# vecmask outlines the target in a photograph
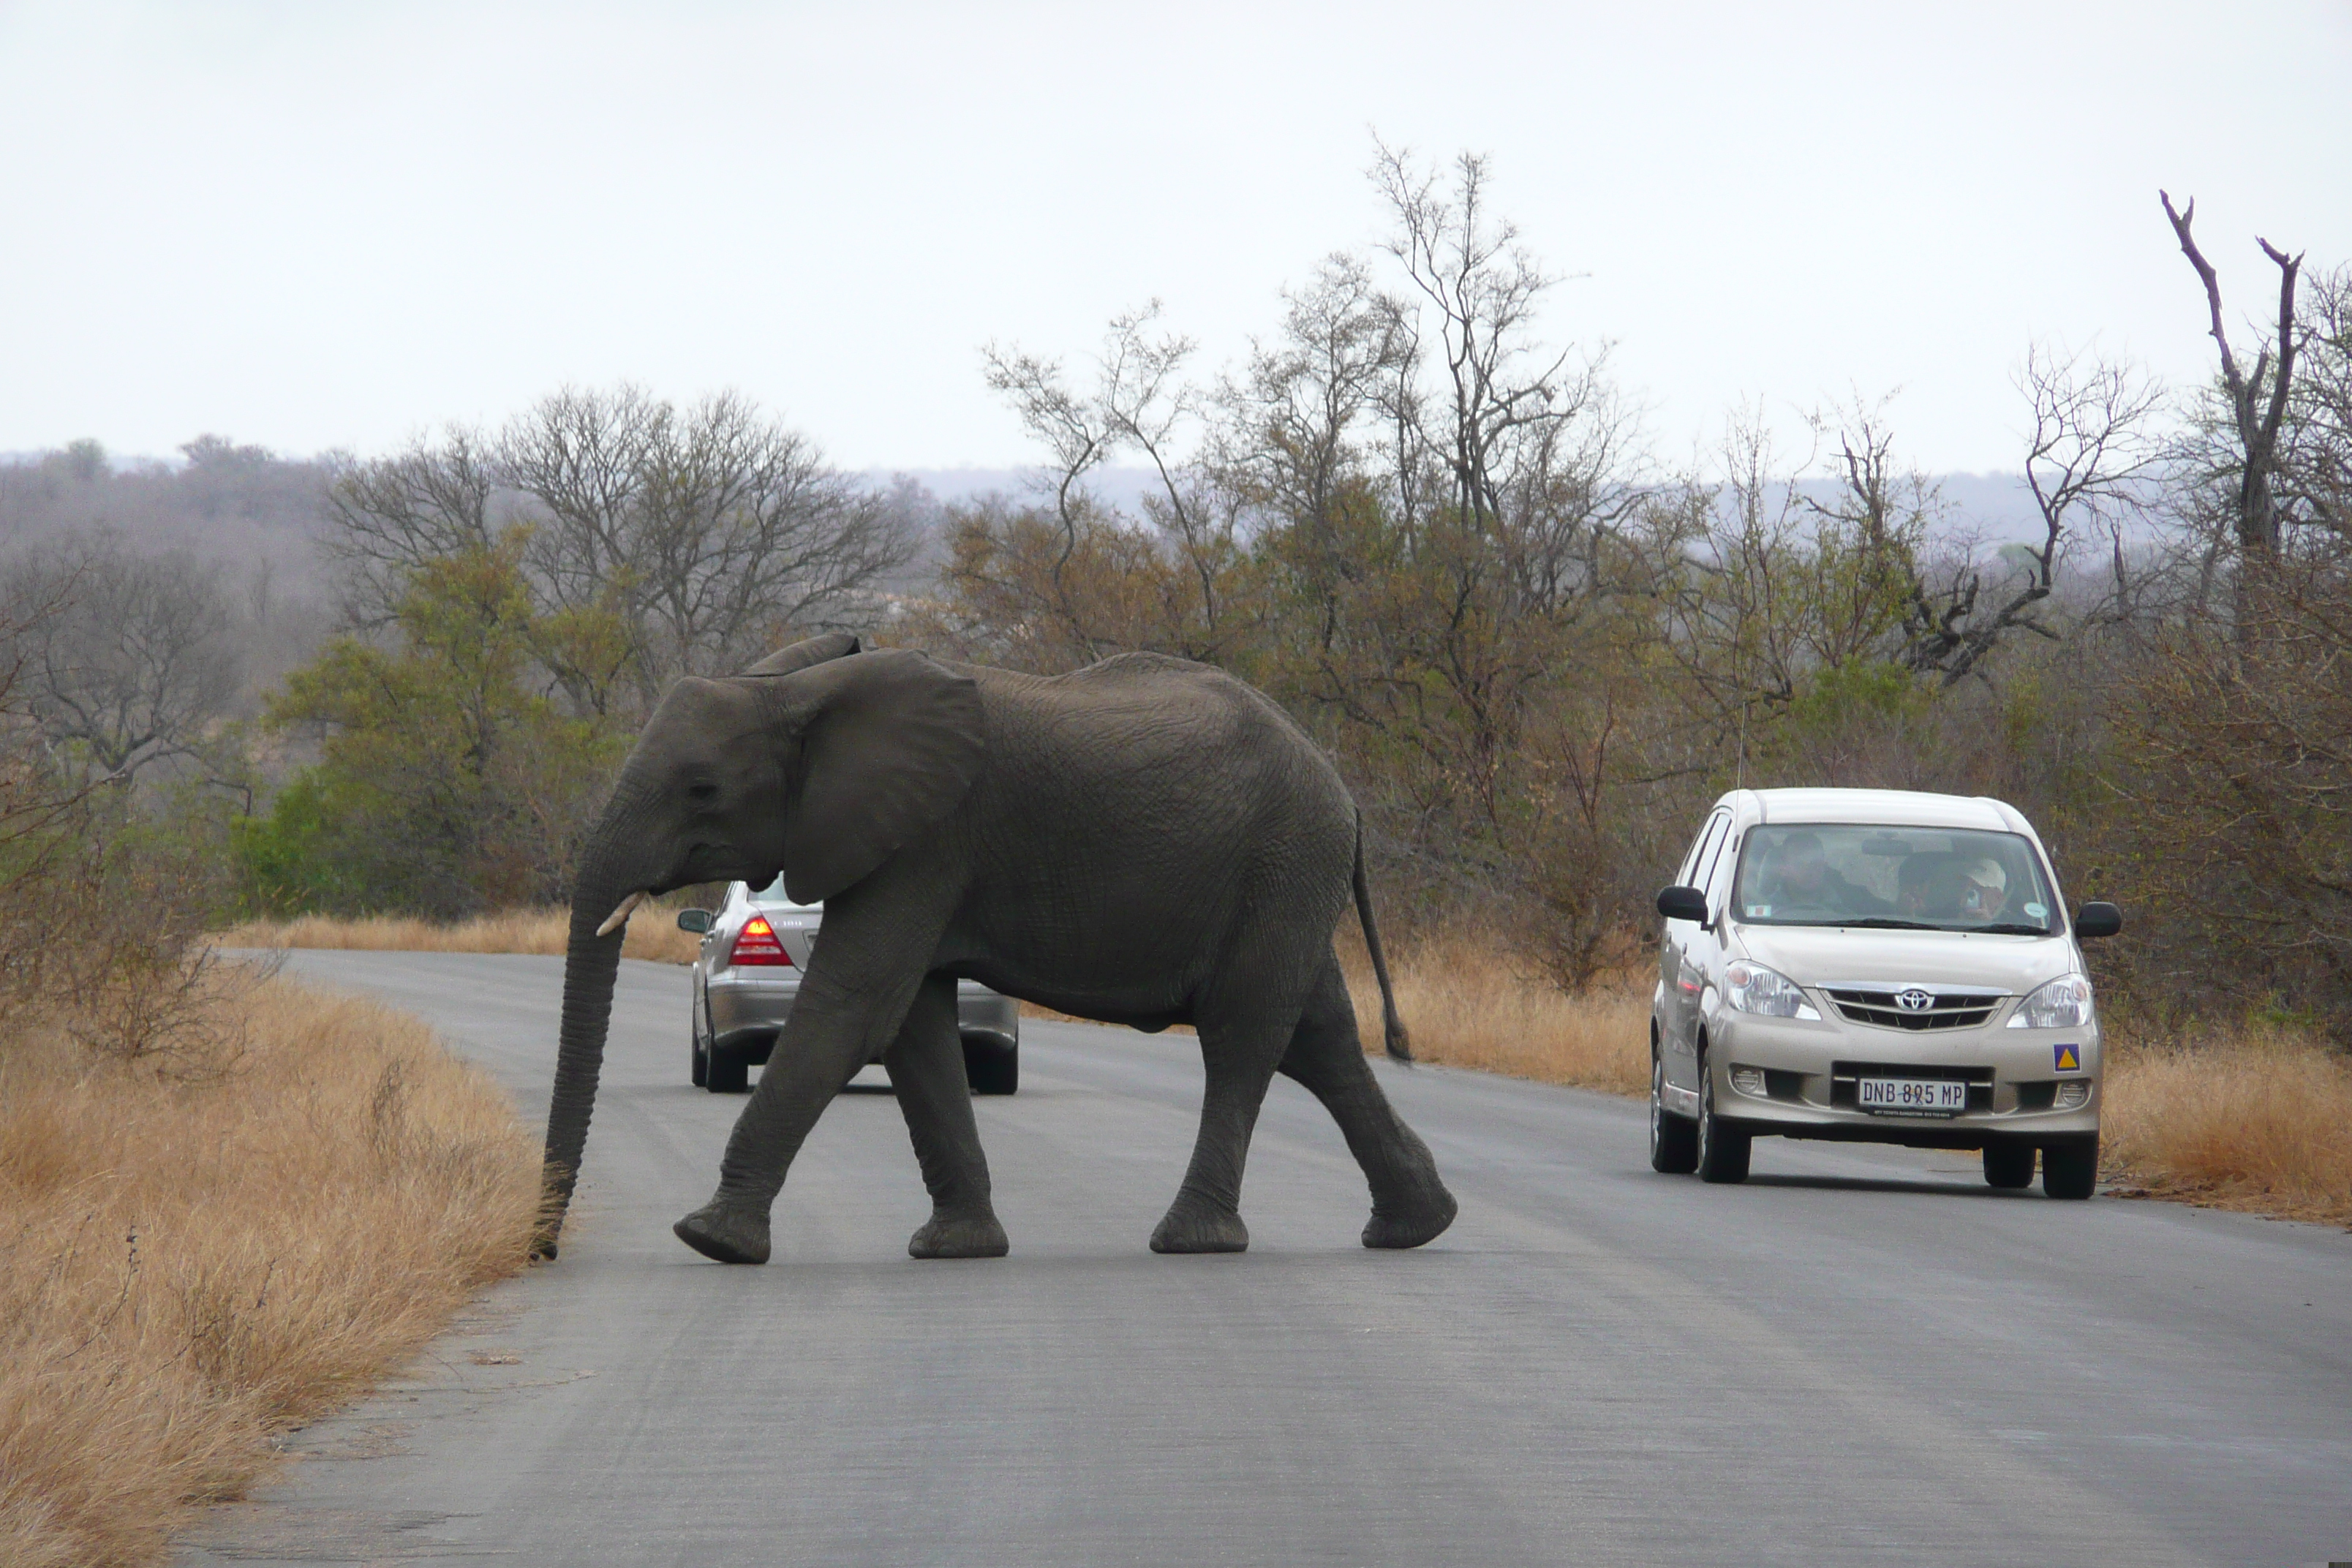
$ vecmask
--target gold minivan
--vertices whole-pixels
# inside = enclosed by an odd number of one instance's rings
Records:
[[[2078,943],[2118,931],[2121,915],[2111,903],[2085,902],[2069,918],[2045,850],[2024,816],[2000,801],[1898,790],[1736,790],[1718,800],[1656,904],[1664,922],[1652,1020],[1651,1153],[1654,1169],[1727,1184],[1748,1175],[1753,1139],[1764,1135],[1981,1150],[1986,1182],[1999,1188],[2029,1185],[2039,1157],[2043,1191],[2052,1198],[2087,1199],[2097,1175],[2101,1052],[2093,994]]]

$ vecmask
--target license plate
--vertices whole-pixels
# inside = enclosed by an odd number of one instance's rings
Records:
[[[1963,1080],[1863,1078],[1857,1081],[1857,1102],[1862,1110],[1885,1113],[1923,1115],[1951,1115],[1967,1110],[1968,1086]]]

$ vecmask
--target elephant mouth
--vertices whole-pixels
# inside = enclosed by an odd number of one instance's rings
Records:
[[[770,879],[750,867],[746,856],[730,845],[720,843],[698,843],[688,848],[680,869],[674,875],[625,895],[597,929],[595,934],[601,938],[625,927],[633,912],[649,898],[682,887],[719,880],[746,880],[758,887]]]

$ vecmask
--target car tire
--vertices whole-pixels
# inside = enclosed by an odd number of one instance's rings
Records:
[[[706,1088],[708,1083],[709,1056],[705,1037],[701,1027],[702,1005],[697,1001],[690,1004],[691,1016],[689,1024],[690,1044],[690,1083],[697,1088]]]
[[[2080,1201],[2092,1197],[2096,1185],[2098,1168],[2098,1142],[2095,1136],[2042,1146],[2042,1185],[2045,1195],[2053,1199]]]
[[[1703,1182],[1720,1184],[1744,1183],[1749,1173],[1753,1137],[1749,1130],[1717,1114],[1712,1070],[1703,1054],[1700,1058],[1701,1113],[1696,1131],[1696,1172]]]
[[[994,1041],[967,1037],[961,1041],[970,1089],[973,1095],[1013,1095],[1018,1091],[1018,1049]]]
[[[1999,1189],[2021,1189],[2031,1185],[2034,1176],[2036,1152],[2034,1145],[2009,1142],[1988,1143],[1982,1151],[1984,1178],[1988,1185]]]
[[[1691,1120],[1665,1110],[1663,1101],[1663,1060],[1654,1048],[1650,1110],[1650,1162],[1654,1172],[1684,1175],[1696,1170],[1698,1160],[1697,1126]]]
[[[706,1088],[714,1094],[740,1094],[747,1091],[749,1087],[749,1064],[740,1058],[731,1057],[718,1048],[714,1044],[707,1052]]]

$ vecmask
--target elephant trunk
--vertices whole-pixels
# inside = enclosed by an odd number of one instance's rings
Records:
[[[619,963],[626,934],[623,924],[600,936],[599,930],[625,898],[646,888],[648,879],[631,873],[625,809],[617,797],[592,834],[582,858],[571,907],[557,1062],[545,1140],[542,1210],[532,1249],[534,1258],[554,1258],[560,1232],[577,1178],[594,1102]]]

